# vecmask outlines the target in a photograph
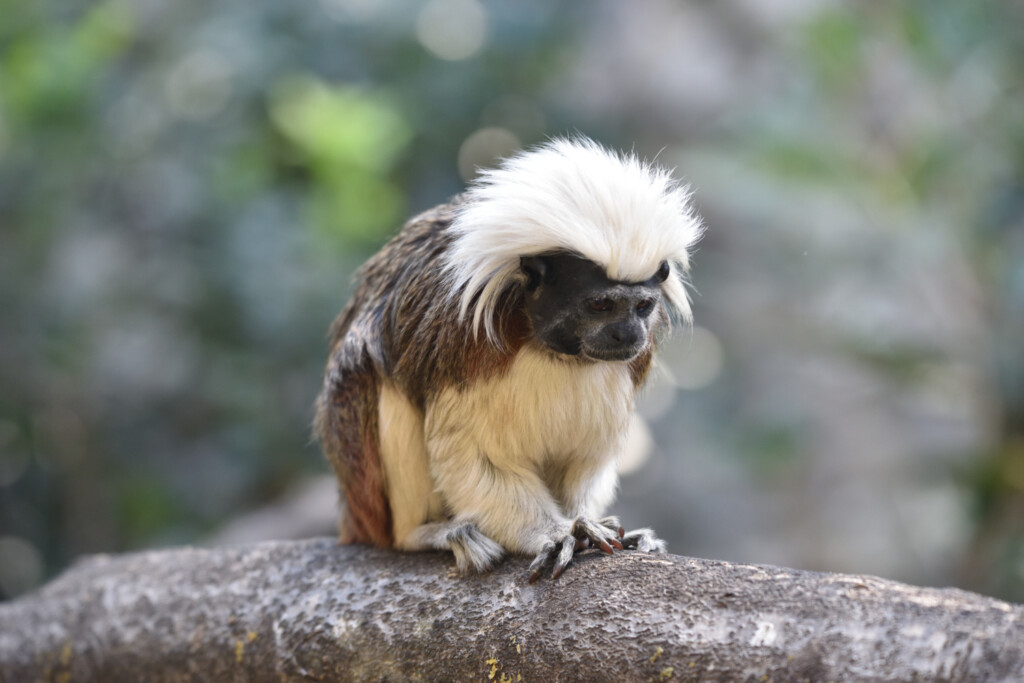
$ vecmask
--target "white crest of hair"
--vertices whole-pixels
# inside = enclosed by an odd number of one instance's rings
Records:
[[[465,319],[471,308],[474,334],[483,326],[490,341],[499,343],[493,313],[501,295],[515,280],[521,280],[520,257],[558,251],[573,252],[603,267],[611,280],[637,283],[653,276],[663,261],[671,263],[672,274],[661,287],[669,310],[676,317],[689,321],[690,309],[683,279],[689,267],[689,250],[701,235],[701,223],[690,205],[688,189],[676,182],[668,171],[631,155],[617,154],[584,137],[555,139],[505,160],[498,168],[484,171],[466,193],[466,199],[450,228],[455,238],[444,265],[451,283],[450,292],[460,295],[460,318]]]

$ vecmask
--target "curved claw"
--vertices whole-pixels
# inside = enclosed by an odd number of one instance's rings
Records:
[[[570,534],[546,542],[529,566],[529,584],[534,584],[542,575],[548,566],[551,566],[551,579],[557,579],[571,563],[576,552],[592,547],[597,547],[607,554],[613,554],[614,550],[635,549],[641,552],[665,552],[665,543],[656,537],[650,529],[640,529],[626,533],[616,517],[607,517],[598,522],[594,522],[584,517],[578,517],[573,523]]]
[[[623,538],[625,535],[625,530],[622,526],[618,517],[614,516],[608,516],[599,520],[599,524],[617,532],[619,539]]]
[[[616,536],[616,531],[609,527],[603,522],[595,523],[583,517],[578,517],[573,524],[573,534],[578,538],[587,538],[607,554],[613,554],[613,547],[622,551],[623,545]],[[611,518],[607,521],[613,521],[617,524],[617,520]]]
[[[577,539],[571,535],[567,535],[561,542],[561,547],[554,565],[551,576],[552,580],[557,579],[564,571],[573,558],[576,548]]]
[[[547,566],[553,564],[551,579],[557,579],[571,562],[576,551],[589,547],[589,540],[577,538],[571,534],[564,537],[557,542],[549,541],[544,545],[529,567],[529,581],[531,585],[538,580]]]
[[[533,584],[538,580],[542,573],[544,568],[552,561],[556,548],[555,542],[548,541],[543,546],[541,550],[532,562],[529,568],[529,584]]]

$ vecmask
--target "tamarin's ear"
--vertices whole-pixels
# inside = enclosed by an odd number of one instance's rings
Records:
[[[654,279],[657,283],[661,283],[666,281],[669,276],[671,271],[670,264],[666,261],[662,261],[657,272],[654,277]]]
[[[527,275],[526,289],[529,293],[536,290],[545,279],[548,273],[548,266],[545,260],[539,256],[531,256],[527,257],[521,257],[520,262],[522,271]]]

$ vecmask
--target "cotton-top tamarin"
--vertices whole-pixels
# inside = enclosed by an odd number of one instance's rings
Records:
[[[684,284],[690,249],[700,235],[700,223],[683,188],[666,171],[631,156],[612,153],[586,138],[559,139],[514,156],[483,175],[463,194],[410,220],[358,273],[355,294],[332,326],[330,355],[317,405],[316,429],[348,506],[341,523],[341,540],[412,550],[451,549],[461,570],[487,570],[506,553],[531,555],[531,583],[548,567],[557,578],[581,548],[665,550],[649,528],[624,533],[615,517],[602,517],[617,488],[616,458],[626,439],[636,394],[649,372],[658,336],[675,320],[689,321],[690,308]]]

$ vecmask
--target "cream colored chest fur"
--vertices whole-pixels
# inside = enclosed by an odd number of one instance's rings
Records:
[[[623,363],[603,363],[583,364],[561,361],[537,350],[527,349],[520,352],[507,373],[495,379],[478,383],[468,390],[448,389],[438,397],[427,417],[427,440],[444,440],[446,436],[459,440],[470,439],[498,466],[539,466],[551,461],[584,459],[604,461],[613,456],[627,429],[635,392],[627,366]]]

